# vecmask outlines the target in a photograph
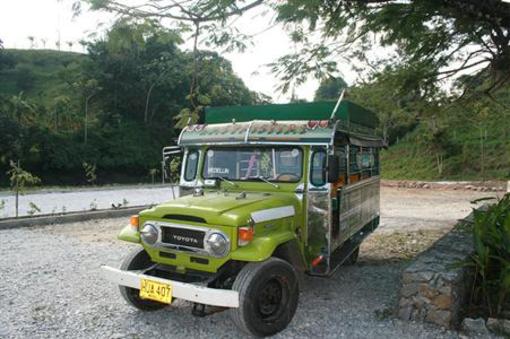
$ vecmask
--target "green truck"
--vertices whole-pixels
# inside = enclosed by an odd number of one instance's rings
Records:
[[[176,298],[192,302],[192,314],[202,316],[222,308],[230,312],[233,323],[245,333],[257,336],[268,336],[285,329],[293,317],[297,307],[301,283],[305,274],[328,277],[340,266],[356,263],[360,244],[379,224],[379,150],[385,145],[375,132],[378,121],[375,114],[349,101],[325,102],[206,108],[204,124],[187,125],[182,131],[175,146],[163,149],[165,171],[172,157],[182,156],[179,184],[180,197],[140,212],[120,232],[119,239],[141,245],[138,249],[127,256],[119,268],[103,267],[106,278],[118,284],[122,295],[129,304],[141,310],[158,310],[167,306]]]

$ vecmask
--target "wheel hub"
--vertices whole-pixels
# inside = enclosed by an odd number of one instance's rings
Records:
[[[283,293],[281,283],[276,279],[270,279],[265,285],[262,289],[259,295],[258,301],[258,305],[259,311],[263,319],[270,317],[277,313],[281,309],[282,297]]]

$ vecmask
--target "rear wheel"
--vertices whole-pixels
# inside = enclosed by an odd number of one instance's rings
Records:
[[[140,310],[147,311],[154,311],[159,310],[167,306],[167,304],[157,302],[140,298],[138,289],[136,289],[120,285],[119,288],[122,296],[130,305]],[[125,258],[121,265],[121,270],[140,270],[149,268],[152,264],[150,257],[146,251],[142,248],[133,251]]]
[[[260,263],[250,263],[243,267],[233,284],[233,289],[239,292],[240,307],[229,311],[234,322],[239,329],[248,334],[256,336],[267,336],[272,335],[285,329],[292,319],[297,307],[299,295],[298,277],[293,267],[287,262],[277,258],[272,258]]]

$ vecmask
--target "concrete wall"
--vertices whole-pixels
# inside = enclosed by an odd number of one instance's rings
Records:
[[[148,208],[150,206],[136,206],[134,207],[125,208],[80,212],[76,212],[57,215],[47,215],[31,217],[10,218],[4,219],[0,219],[0,230],[5,229],[17,228],[21,227],[40,226],[51,224],[60,224],[90,220],[95,219],[115,218],[129,216],[137,213],[144,209]]]

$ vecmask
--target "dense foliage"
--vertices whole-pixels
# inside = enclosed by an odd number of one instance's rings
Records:
[[[508,167],[508,97],[510,74],[510,3],[500,0],[483,1],[467,0],[444,1],[438,0],[388,1],[384,0],[365,1],[329,0],[229,0],[225,1],[203,0],[190,1],[160,0],[142,0],[137,5],[111,0],[76,0],[76,4],[86,3],[94,10],[104,10],[132,19],[152,18],[165,21],[167,25],[181,31],[196,42],[199,36],[205,42],[219,47],[244,49],[249,40],[235,24],[236,19],[256,7],[265,8],[258,12],[274,14],[276,19],[287,31],[294,44],[292,52],[282,51],[283,55],[270,65],[272,71],[280,80],[280,91],[288,91],[303,83],[310,75],[322,80],[316,95],[317,99],[336,99],[340,89],[346,85],[337,76],[340,65],[350,65],[359,76],[346,93],[350,98],[376,111],[381,119],[380,132],[396,151],[387,153],[386,176],[425,179],[462,178],[465,174],[475,179],[490,177],[509,178]]]
[[[41,177],[44,184],[87,183],[83,162],[97,166],[97,183],[149,180],[151,169],[159,168],[161,147],[172,143],[177,134],[174,118],[189,105],[188,98],[193,69],[193,55],[176,47],[180,40],[179,35],[152,23],[132,23],[120,20],[108,33],[106,38],[86,43],[88,55],[41,50],[0,50],[0,175],[3,185],[7,184],[6,172],[10,160],[20,160],[23,167]],[[201,103],[214,105],[251,104],[258,99],[233,72],[230,63],[214,52],[200,51],[197,87]]]
[[[135,6],[128,2],[105,0],[75,0],[75,10],[78,15],[83,2],[95,10],[105,10],[118,14],[121,18],[103,39],[87,43],[88,55],[42,51],[5,51],[0,54],[0,79],[1,107],[0,166],[5,166],[9,159],[21,159],[24,166],[40,175],[64,178],[66,173],[83,172],[82,163],[97,164],[98,183],[109,174],[141,178],[154,175],[161,145],[168,144],[178,129],[190,119],[196,122],[204,106],[260,102],[261,98],[249,91],[233,73],[230,64],[216,53],[198,50],[198,43],[226,50],[245,49],[249,40],[235,24],[236,18],[259,6],[266,7],[287,30],[295,46],[295,53],[284,55],[272,64],[273,73],[280,78],[282,91],[294,88],[312,75],[322,80],[316,95],[317,99],[336,99],[341,89],[348,85],[336,76],[340,63],[350,63],[360,76],[348,90],[346,96],[378,113],[381,122],[379,130],[391,147],[383,156],[383,175],[389,178],[429,179],[510,178],[509,106],[510,4],[497,0],[482,2],[470,0],[441,1],[415,0],[410,1],[238,0],[217,1],[142,0]],[[183,52],[177,47],[182,36],[194,45],[191,52]]]
[[[510,308],[510,194],[506,194],[499,202],[490,206],[487,211],[475,210],[472,229],[474,242],[474,252],[469,261],[465,264],[474,268],[474,277],[473,288],[471,292],[472,305],[479,307],[484,314],[492,317],[500,315],[503,310]]]
[[[349,99],[359,103],[377,113],[380,121],[379,132],[391,147],[382,152],[382,176],[389,179],[454,180],[472,180],[505,179],[510,178],[510,91],[507,85],[493,93],[493,98],[484,95],[453,100],[445,97],[435,101],[418,100],[400,95],[397,87],[399,78],[394,75],[395,70],[389,69],[381,73],[370,82],[351,86],[345,94]],[[336,100],[343,87],[343,81],[330,78],[322,82],[316,94],[316,98]]]
[[[420,97],[434,97],[443,80],[466,73],[475,73],[481,69],[486,70],[491,79],[482,89],[488,93],[510,82],[510,3],[499,0],[484,1],[468,0],[443,1],[439,0],[390,1],[384,0],[362,1],[335,0],[288,0],[274,2],[280,21],[290,26],[293,39],[302,46],[297,52],[283,56],[275,66],[283,80],[291,80],[289,73],[301,78],[303,73],[319,74],[330,71],[340,60],[349,62],[361,72],[381,71],[386,65],[400,66],[402,80],[399,87]],[[382,47],[387,47],[394,53],[379,53]],[[315,39],[312,33],[320,35],[321,39]],[[465,84],[470,88],[474,84]]]
[[[510,82],[510,4],[502,0],[479,1],[473,0],[413,0],[409,1],[385,0],[358,1],[346,0],[228,0],[224,1],[208,0],[143,0],[135,4],[112,0],[75,0],[76,13],[80,11],[82,2],[90,5],[92,9],[109,11],[130,18],[150,18],[160,20],[166,19],[171,26],[187,32],[191,31],[196,43],[199,34],[209,43],[226,48],[245,48],[247,39],[240,29],[233,24],[235,18],[257,7],[265,7],[276,13],[277,21],[283,23],[289,31],[291,39],[297,44],[295,52],[282,56],[273,66],[273,70],[281,77],[283,90],[290,89],[289,83],[302,83],[310,73],[320,78],[335,70],[340,60],[349,62],[361,71],[365,68],[379,72],[388,64],[401,66],[406,92],[412,92],[418,96],[431,97],[435,95],[441,80],[467,72],[486,70],[492,80],[482,90],[490,92]],[[395,53],[373,53],[382,46],[389,46]]]

